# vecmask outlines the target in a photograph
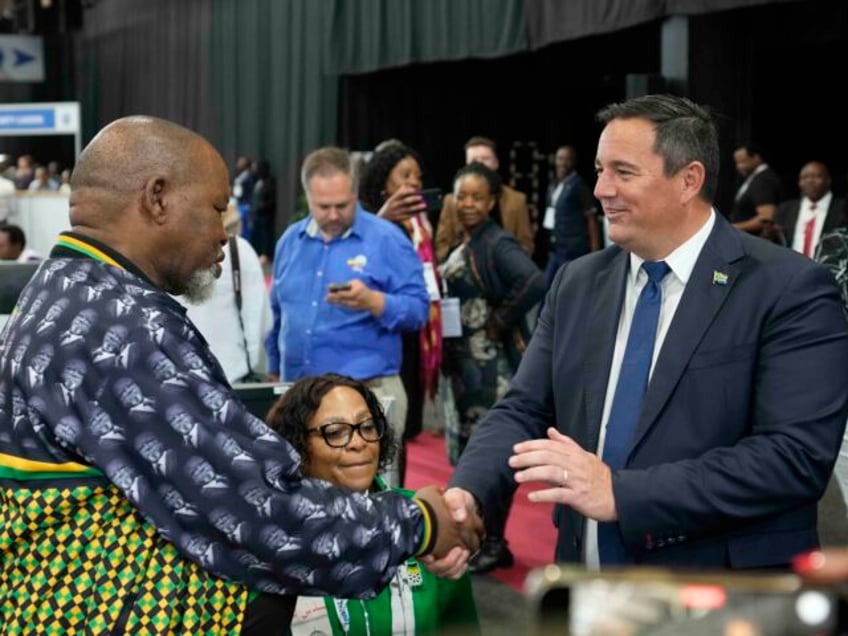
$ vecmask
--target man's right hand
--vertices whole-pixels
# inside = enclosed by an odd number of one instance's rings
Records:
[[[456,579],[466,571],[468,559],[479,549],[479,543],[485,534],[483,522],[478,512],[476,501],[471,493],[461,488],[451,488],[444,492],[442,502],[450,518],[446,523],[452,523],[466,533],[471,532],[477,543],[472,547],[466,543],[464,548],[455,548],[446,552],[440,552],[438,544],[432,553],[420,559],[427,569],[437,576]],[[440,535],[443,522],[440,516],[439,521]]]
[[[438,486],[428,486],[416,492],[416,497],[425,501],[429,504],[437,518],[437,533],[436,542],[433,549],[429,554],[438,559],[442,559],[452,552],[453,548],[458,547],[467,552],[466,558],[478,550],[484,533],[483,522],[477,514],[469,515],[459,514],[456,510],[461,504],[457,502],[450,503],[455,500],[455,496],[445,497]],[[473,507],[473,496],[471,499]]]

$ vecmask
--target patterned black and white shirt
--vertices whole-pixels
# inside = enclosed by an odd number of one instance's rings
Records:
[[[433,540],[432,514],[426,505],[394,493],[354,494],[321,481],[300,478],[298,453],[238,402],[208,344],[185,315],[185,309],[152,283],[137,268],[107,246],[77,234],[65,233],[24,291],[0,339],[0,478],[36,483],[67,479],[82,483],[111,482],[181,554],[212,573],[269,593],[328,594],[340,597],[373,597],[407,558],[430,548]]]

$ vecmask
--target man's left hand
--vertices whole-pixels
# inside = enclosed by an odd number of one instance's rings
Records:
[[[326,299],[328,303],[335,304],[353,310],[363,310],[368,311],[375,316],[380,316],[385,308],[385,297],[381,292],[369,288],[360,279],[352,279],[347,282],[349,289],[328,292]]]
[[[551,487],[529,493],[530,502],[553,502],[567,505],[586,517],[599,521],[617,521],[617,516],[610,468],[594,454],[586,451],[573,440],[550,427],[547,432],[549,439],[539,439],[519,443],[514,446],[514,453],[509,460],[509,466],[516,470],[516,481],[520,483],[541,482]]]

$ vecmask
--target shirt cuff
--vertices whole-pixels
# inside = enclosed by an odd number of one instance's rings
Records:
[[[418,551],[413,555],[417,557],[429,554],[435,547],[436,541],[438,534],[438,523],[436,515],[429,503],[418,498],[411,499],[421,508],[424,525],[424,529],[421,543]]]

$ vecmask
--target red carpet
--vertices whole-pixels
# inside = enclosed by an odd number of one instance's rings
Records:
[[[530,503],[526,495],[533,489],[523,484],[517,491],[506,529],[506,538],[515,557],[515,564],[509,569],[495,569],[491,575],[521,592],[526,575],[531,568],[547,564],[553,560],[556,533],[551,520],[552,505]],[[443,438],[424,431],[408,444],[406,487],[413,490],[430,484],[447,485],[452,470],[447,460]]]

